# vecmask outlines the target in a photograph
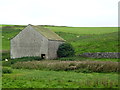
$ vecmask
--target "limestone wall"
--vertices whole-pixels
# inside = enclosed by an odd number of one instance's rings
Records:
[[[60,44],[65,43],[61,41],[55,41],[49,40],[48,43],[48,57],[49,59],[53,59],[57,58],[57,51]]]
[[[16,36],[11,40],[11,58],[17,58],[29,56],[40,56],[41,58],[41,54],[46,54],[46,58],[48,58],[48,39],[47,39],[36,31],[34,30],[33,29],[31,26],[26,27],[24,30],[23,30]]]
[[[85,53],[81,55],[78,56],[82,56],[87,57],[98,58],[120,58],[119,55],[120,57],[120,53],[116,52],[98,52],[94,53]]]

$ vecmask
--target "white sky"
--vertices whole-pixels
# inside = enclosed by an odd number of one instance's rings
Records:
[[[12,24],[25,25],[29,24],[38,25],[52,25],[65,26],[84,27],[107,27],[118,26],[118,1],[120,0],[0,0],[0,8],[2,13],[0,15],[0,24]]]

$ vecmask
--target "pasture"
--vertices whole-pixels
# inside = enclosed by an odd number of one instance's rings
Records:
[[[55,32],[63,32],[77,34],[103,34],[115,32],[118,32],[118,28],[116,27],[67,27],[57,26],[59,27],[56,26],[52,27],[48,26],[44,26],[47,28]]]
[[[59,35],[67,41],[67,42],[72,44],[74,48],[75,49],[76,55],[81,53],[90,52],[117,52],[119,47],[120,47],[120,46],[118,42],[118,28],[116,27],[59,27],[43,26],[50,29],[57,33]],[[4,25],[3,25],[2,32],[2,50],[10,50],[10,39],[14,37],[16,35],[24,28],[26,27],[24,25],[18,26],[20,25],[11,25],[13,26],[7,25],[8,26]]]
[[[2,60],[3,67],[13,70],[12,71],[11,73],[4,73],[2,77],[2,88],[118,88],[118,63],[118,59],[107,59],[101,58],[103,59],[97,59],[80,57],[77,55],[87,52],[117,52],[120,46],[118,42],[118,28],[116,27],[66,27],[58,26],[60,27],[54,26],[43,26],[50,29],[59,35],[63,38],[74,47],[76,56],[72,57],[59,58],[55,60],[40,60],[42,61],[38,60],[36,61],[33,57],[32,59],[28,58],[10,60],[10,39],[17,35],[20,31],[26,27],[26,25],[2,25],[2,30],[0,30],[0,35],[2,31],[2,33],[1,38],[2,36],[2,47],[0,50],[3,50],[2,55],[3,55]],[[7,57],[8,61],[4,61]],[[71,67],[76,67],[75,69],[73,68],[71,70]],[[81,64],[77,65],[81,62],[82,62],[82,66]]]
[[[70,71],[51,71],[31,70],[19,69],[14,69],[12,74],[4,74],[3,76],[2,83],[2,87],[5,88],[117,88],[118,86],[118,75],[115,73],[84,73],[78,73]]]

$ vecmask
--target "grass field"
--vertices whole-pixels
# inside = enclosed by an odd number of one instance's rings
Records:
[[[63,38],[68,42],[72,44],[75,49],[76,54],[78,54],[86,52],[116,52],[118,51],[118,47],[120,47],[120,45],[118,43],[118,28],[116,27],[57,27],[45,26],[45,27],[50,29],[55,32]],[[18,26],[20,25],[14,26],[15,25],[11,26],[7,25],[7,26],[4,25],[2,29],[2,42],[3,40],[2,45],[2,50],[9,50],[10,48],[10,39],[12,38],[22,30],[25,26]]]
[[[75,61],[75,62],[79,61],[79,62],[87,60],[91,62],[95,61],[99,61],[103,64],[96,63],[97,66],[101,68],[101,67],[105,66],[105,68],[103,68],[103,72],[106,68],[106,70],[112,70],[108,68],[111,67],[115,70],[117,64],[117,60],[119,59],[96,59],[79,57],[79,56],[64,58],[58,58],[56,61],[54,60],[49,62],[55,62],[63,61],[63,64],[55,63],[53,68],[52,66],[52,69],[41,69],[42,65],[42,64],[37,63],[41,61],[33,61],[23,60],[23,63],[16,59],[14,61],[10,60],[10,52],[9,54],[10,46],[10,39],[12,38],[19,33],[22,29],[26,27],[25,25],[4,25],[0,25],[0,27],[2,26],[2,30],[0,30],[0,35],[2,32],[2,47],[0,50],[3,50],[3,59],[4,61],[7,57],[8,58],[9,62],[1,61],[3,62],[3,66],[12,70],[12,73],[2,75],[2,88],[118,88],[118,73],[115,71],[116,72],[104,73],[96,73],[94,72],[90,73],[89,70],[81,72],[69,70],[67,71],[62,70],[52,71],[54,70],[63,68],[65,64],[64,61],[68,62]],[[116,27],[69,27],[43,26],[47,28],[48,28],[56,33],[66,40],[67,42],[72,44],[75,50],[76,55],[87,52],[117,52],[120,46],[118,42],[118,28]],[[106,63],[105,65],[105,61],[113,61],[109,63],[111,64]],[[50,61],[44,61],[42,62],[47,62],[44,64],[46,68],[46,64]],[[31,65],[32,63],[34,67],[33,66],[34,69],[28,69],[32,67]],[[39,70],[35,70],[35,66],[36,67],[39,67]],[[73,63],[69,65],[77,65]],[[25,63],[28,63],[24,65],[21,65]],[[88,62],[88,66],[91,67]],[[18,67],[24,66],[21,68]],[[20,68],[18,69],[14,69],[16,68]],[[95,68],[93,69],[98,69],[96,68]]]
[[[118,75],[114,73],[104,74],[106,73],[78,73],[72,72],[58,71],[60,72],[54,71],[48,71],[32,70],[16,70],[15,68],[12,74],[4,74],[3,77],[3,84],[2,82],[3,88],[114,88],[118,87]]]
[[[63,32],[77,34],[103,34],[115,32],[118,32],[118,28],[116,27],[55,27],[57,26],[53,27],[47,26],[49,27],[45,27],[55,32]]]

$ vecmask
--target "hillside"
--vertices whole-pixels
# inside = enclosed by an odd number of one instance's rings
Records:
[[[2,27],[2,31],[0,31],[1,34],[2,32],[2,41],[3,41],[1,50],[5,50],[2,53],[2,61],[0,61],[0,70],[2,67],[2,77],[0,77],[0,80],[2,80],[2,88],[117,88],[119,87],[118,78],[118,69],[119,71],[118,64],[118,59],[106,59],[104,58],[100,59],[92,58],[88,58],[79,56],[60,58],[55,59],[57,60],[41,60],[40,58],[36,57],[27,57],[12,59],[10,59],[10,52],[9,54],[10,46],[10,39],[12,38],[19,33],[22,29],[26,27],[27,26],[21,25],[3,25]],[[118,34],[117,27],[105,27],[107,28],[99,27],[65,27],[47,26],[43,26],[52,30],[63,38],[68,42],[72,44],[75,49],[76,55],[81,53],[88,52],[117,52],[119,46],[118,41]]]
[[[119,45],[118,44],[118,28],[116,27],[60,27],[52,26],[54,27],[50,26],[45,26],[43,27],[49,28],[49,29],[54,31],[55,32],[63,38],[68,42],[72,44],[75,49],[76,53],[77,54],[87,52],[117,52],[118,50]],[[10,48],[10,39],[16,35],[24,28],[26,27],[23,25],[3,25],[2,28],[2,42],[3,40],[2,45],[2,50],[9,50]]]

